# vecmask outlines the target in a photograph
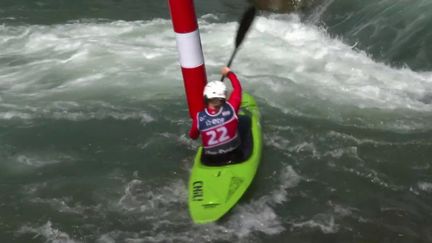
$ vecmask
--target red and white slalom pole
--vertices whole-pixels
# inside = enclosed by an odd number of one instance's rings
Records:
[[[176,34],[177,46],[180,58],[180,62],[188,104],[190,117],[194,117],[196,113],[200,111],[204,108],[203,93],[204,86],[206,85],[207,79],[201,43],[197,20],[193,0],[169,0],[170,11],[174,30]]]

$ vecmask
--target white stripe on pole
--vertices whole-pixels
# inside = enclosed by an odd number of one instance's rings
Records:
[[[195,29],[195,31],[188,33],[180,34],[182,33],[176,33],[176,37],[177,45],[179,51],[180,57],[180,63],[182,67],[187,68],[194,68],[200,66],[204,64],[204,60],[202,52],[201,44],[200,40],[199,31]]]

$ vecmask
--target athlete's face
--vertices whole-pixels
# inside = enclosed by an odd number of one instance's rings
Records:
[[[218,98],[212,98],[214,99],[209,99],[209,103],[208,101],[209,106],[211,106],[215,108],[219,108],[220,107],[224,104],[225,100],[226,99]]]

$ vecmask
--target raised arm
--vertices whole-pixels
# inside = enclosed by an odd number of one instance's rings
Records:
[[[235,74],[228,67],[224,67],[221,71],[223,75],[227,76],[230,81],[233,88],[233,90],[228,100],[228,102],[232,105],[236,112],[237,113],[239,109],[241,104],[242,94],[242,88],[240,82]]]

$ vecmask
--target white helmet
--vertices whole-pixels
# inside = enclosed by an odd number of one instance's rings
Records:
[[[204,89],[204,96],[208,99],[217,98],[221,98],[226,99],[226,95],[227,91],[226,85],[222,82],[217,80],[218,81],[214,81],[208,82]]]

